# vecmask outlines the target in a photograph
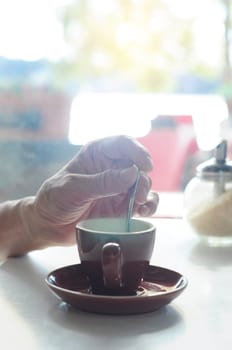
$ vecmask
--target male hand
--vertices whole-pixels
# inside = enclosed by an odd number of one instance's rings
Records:
[[[140,171],[140,177],[137,189],[135,203],[135,214],[143,216],[150,216],[155,212],[158,204],[158,194],[150,192],[151,186],[151,181],[148,174],[153,168],[152,160],[147,150],[134,139],[124,136],[117,136],[96,140],[82,147],[80,151],[68,164],[52,177],[46,180],[36,195],[33,207],[33,213],[31,223],[29,223],[29,229],[32,234],[41,235],[43,239],[59,244],[73,244],[75,241],[75,226],[80,220],[93,217],[120,216],[126,216],[128,208],[130,188],[135,184],[138,168]]]

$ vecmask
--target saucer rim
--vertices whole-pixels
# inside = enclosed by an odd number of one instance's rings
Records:
[[[81,266],[80,262],[79,264],[66,265],[56,269],[47,274],[46,278],[45,276],[45,281],[49,288],[56,289],[70,294],[77,295],[83,297],[85,296],[89,298],[96,299],[102,299],[103,297],[111,300],[126,299],[130,300],[134,299],[139,297],[135,295],[121,295],[117,296],[113,295],[95,294],[87,293],[78,291],[74,291],[70,289],[64,288],[50,282],[49,279],[50,276],[60,270],[71,268],[75,266],[79,267]],[[174,270],[160,266],[156,265],[149,265],[147,268],[149,274],[149,269],[152,269],[157,268],[167,272],[175,273],[175,274],[179,275],[181,281],[181,285],[176,287],[169,291],[162,291],[158,293],[155,295],[146,295],[146,300],[147,299],[153,299],[159,296],[163,296],[164,295],[166,296],[171,295],[174,293],[178,293],[179,291],[183,291],[188,285],[188,280],[186,276]],[[144,282],[149,282],[155,284],[155,281],[154,283],[145,279],[144,278]],[[141,296],[141,298],[144,298],[145,296]]]

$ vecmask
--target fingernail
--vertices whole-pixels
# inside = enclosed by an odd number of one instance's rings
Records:
[[[150,212],[150,210],[148,206],[146,205],[142,205],[144,206],[141,206],[139,211],[141,216],[149,216]]]
[[[155,201],[156,205],[158,205],[159,201],[159,196],[157,192],[151,191],[150,191],[148,195],[148,199],[153,199],[151,200]]]
[[[153,197],[157,204],[159,203],[159,197],[158,193],[154,192],[153,193]]]

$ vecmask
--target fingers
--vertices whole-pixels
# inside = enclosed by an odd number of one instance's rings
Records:
[[[149,152],[139,143],[135,139],[125,136],[116,136],[114,137],[110,137],[97,140],[91,142],[82,147],[81,151],[64,167],[71,173],[93,174],[112,168],[119,169],[128,168],[135,164],[141,171],[150,172],[153,168],[153,163]]]
[[[95,174],[70,174],[68,173],[60,177],[62,178],[57,182],[56,180],[57,194],[62,196],[62,202],[66,197],[68,201],[73,206],[78,206],[82,203],[88,203],[97,199],[99,199],[117,195],[120,194],[127,194],[129,190],[133,185],[136,179],[137,173],[137,168],[134,166],[126,169],[109,169],[103,172]],[[62,190],[60,193],[60,188]],[[67,206],[67,202],[65,205]]]
[[[139,169],[145,172],[150,172],[153,168],[153,164],[152,159],[148,151],[138,142],[134,139],[127,136],[120,135],[122,136],[109,137],[102,140],[99,144],[102,153],[108,158],[118,160],[116,159],[128,160],[137,165]]]
[[[157,193],[153,192],[150,192],[147,201],[143,204],[139,206],[138,205],[137,212],[139,215],[144,217],[153,215],[156,211],[158,206],[159,201],[159,197]]]
[[[137,172],[137,168],[134,166],[126,169],[110,169],[96,175],[92,175],[91,179],[92,187],[89,183],[89,189],[94,197],[97,198],[106,197],[114,195],[122,194],[123,193],[127,193],[131,187],[132,187],[136,180]]]
[[[126,169],[110,169],[98,174],[89,177],[89,183],[87,187],[89,192],[94,198],[98,198],[127,193],[134,184],[136,180],[138,171],[136,165]],[[137,204],[144,204],[147,200],[148,194],[151,188],[152,181],[147,174],[143,172],[140,172],[140,176],[136,193],[135,200]]]
[[[136,193],[135,199],[136,203],[140,204],[144,204],[147,200],[147,197],[152,185],[152,182],[149,176],[144,172],[140,172],[140,176]]]
[[[58,186],[64,186],[62,191],[68,193],[69,201],[89,201],[121,194],[127,195],[129,191],[136,181],[138,170],[136,166],[124,169],[108,169],[102,172],[95,174],[72,174],[66,173],[66,175],[62,175],[59,181],[60,185]],[[138,205],[143,205],[147,200],[148,194],[151,188],[151,178],[145,173],[140,171],[140,176],[135,197],[135,200]]]

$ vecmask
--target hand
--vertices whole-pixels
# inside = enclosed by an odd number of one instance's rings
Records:
[[[158,195],[154,193],[147,197],[151,188],[151,181],[147,173],[152,170],[153,164],[150,156],[143,146],[133,139],[125,136],[117,136],[94,141],[82,147],[80,151],[68,164],[52,177],[45,181],[35,197],[33,219],[30,225],[30,231],[38,231],[39,226],[39,235],[42,235],[44,239],[58,244],[71,243],[75,243],[75,227],[78,221],[91,217],[118,216],[126,215],[128,209],[129,195],[129,190],[136,180],[137,168],[140,168],[141,173],[136,195],[135,208],[135,213],[144,216],[148,216],[154,213],[158,204]]]

